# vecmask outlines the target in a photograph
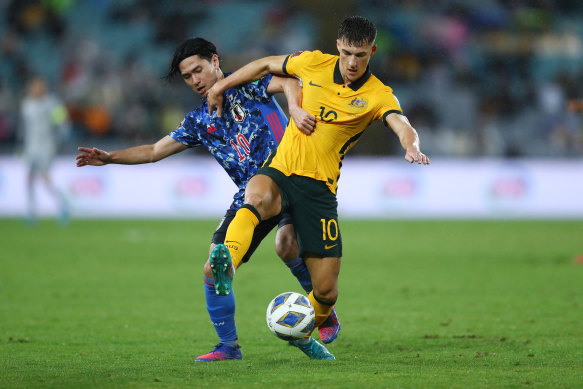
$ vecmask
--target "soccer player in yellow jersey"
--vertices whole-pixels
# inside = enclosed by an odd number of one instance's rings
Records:
[[[255,225],[286,210],[291,213],[300,250],[312,278],[313,289],[308,296],[316,312],[316,326],[321,325],[327,318],[338,297],[337,282],[341,264],[342,246],[337,213],[336,190],[344,155],[357,141],[369,124],[375,120],[382,120],[399,137],[407,162],[428,165],[430,159],[420,151],[418,134],[408,121],[391,89],[371,74],[368,63],[375,50],[376,26],[364,17],[354,16],[344,20],[339,27],[337,43],[338,56],[315,51],[299,52],[291,55],[267,57],[252,62],[215,84],[208,92],[209,113],[216,109],[219,115],[222,110],[222,93],[229,88],[258,79],[268,73],[297,76],[303,83],[302,107],[315,118],[317,125],[311,136],[300,132],[292,118],[277,150],[269,156],[264,165],[246,186],[245,201],[227,230],[225,245],[217,245],[210,257],[217,291],[222,293],[230,288],[234,273],[251,242]],[[289,342],[299,348],[312,359],[336,359],[329,351],[311,337]]]

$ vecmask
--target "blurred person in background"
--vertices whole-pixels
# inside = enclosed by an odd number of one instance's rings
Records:
[[[193,38],[185,41],[176,49],[166,79],[171,80],[180,76],[192,90],[203,98],[203,104],[187,114],[177,128],[154,144],[138,146],[122,150],[107,152],[96,148],[78,147],[82,154],[77,155],[77,166],[116,164],[138,164],[156,162],[191,147],[204,146],[227,172],[238,188],[233,201],[212,237],[209,254],[216,245],[224,242],[226,231],[237,210],[242,206],[245,189],[248,181],[263,164],[266,159],[276,148],[284,134],[288,120],[271,94],[283,92],[287,100],[289,112],[303,133],[312,134],[316,119],[301,108],[302,89],[296,78],[267,75],[258,81],[233,88],[225,92],[224,115],[209,114],[206,98],[211,87],[225,76],[220,67],[220,60],[214,44],[202,38]],[[235,323],[235,299],[233,293],[219,295],[215,290],[215,281],[208,258],[204,267],[204,288],[208,312],[220,341],[211,352],[198,357],[195,361],[215,361],[242,358]],[[278,214],[257,226],[251,246],[242,262],[247,262],[264,237],[277,225],[276,251],[307,293],[312,290],[311,278],[303,259],[298,256],[298,248],[289,214]],[[335,339],[340,328],[336,314],[332,313],[329,320],[320,326],[319,331],[322,340],[329,343]]]
[[[27,195],[28,207],[26,220],[28,224],[33,225],[37,222],[37,208],[35,184],[39,178],[58,203],[58,222],[63,226],[69,222],[69,210],[65,196],[57,187],[52,180],[50,174],[50,169],[61,143],[67,136],[69,129],[69,123],[67,111],[62,102],[54,95],[49,93],[46,80],[38,76],[30,79],[26,88],[26,94],[21,104],[23,151],[23,155],[28,167],[27,186]]]

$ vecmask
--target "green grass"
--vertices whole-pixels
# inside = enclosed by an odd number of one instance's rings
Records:
[[[208,352],[217,341],[205,308],[201,269],[206,259],[210,237],[218,221],[75,221],[67,228],[59,228],[51,221],[44,221],[35,228],[27,228],[18,220],[0,220],[0,388],[245,388],[249,387],[300,388],[512,388],[583,387],[583,266],[575,259],[583,253],[583,221],[343,221],[344,251],[337,308],[342,324],[341,336],[329,347],[337,362],[312,361],[271,334],[264,323],[265,308],[272,297],[283,291],[299,290],[299,285],[274,254],[273,236],[269,236],[250,263],[240,269],[235,280],[238,328],[244,361],[216,363],[193,363],[195,356]]]

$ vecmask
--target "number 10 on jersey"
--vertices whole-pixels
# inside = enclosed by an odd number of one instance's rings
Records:
[[[326,221],[326,219],[321,219],[322,226],[323,238],[324,241],[329,240],[333,241],[337,239],[338,237],[338,226],[336,220],[332,219]]]

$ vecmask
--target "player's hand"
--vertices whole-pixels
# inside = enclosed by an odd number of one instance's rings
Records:
[[[430,162],[428,157],[424,154],[417,148],[416,147],[407,149],[405,157],[406,160],[411,163],[417,162],[419,164],[428,165]]]
[[[219,93],[218,89],[215,83],[208,91],[207,95],[208,111],[210,116],[216,110],[217,114],[217,118],[222,116],[223,94]]]
[[[78,150],[82,152],[82,153],[76,156],[76,166],[78,167],[87,166],[85,165],[100,166],[105,165],[111,161],[111,156],[108,152],[95,148],[78,147]]]
[[[316,118],[300,107],[290,107],[289,110],[290,114],[294,120],[295,123],[299,130],[305,134],[309,135],[314,132],[316,124]]]

